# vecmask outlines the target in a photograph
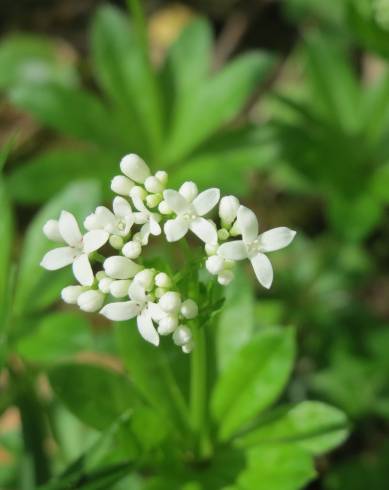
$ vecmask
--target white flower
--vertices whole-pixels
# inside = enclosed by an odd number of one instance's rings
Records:
[[[72,264],[74,275],[81,285],[88,286],[92,286],[94,279],[93,272],[89,260],[89,255],[100,248],[107,242],[109,235],[105,230],[96,230],[90,231],[83,236],[80,231],[79,227],[75,218],[72,214],[63,210],[58,221],[58,226],[60,237],[68,246],[53,249],[46,253],[41,262],[41,266],[48,270],[56,270]]]
[[[178,320],[178,316],[173,314],[167,314],[159,320],[158,331],[159,335],[168,335],[174,332],[177,327],[179,322]]]
[[[189,343],[192,339],[192,334],[189,328],[183,325],[179,325],[173,334],[173,340],[176,345],[181,346],[182,346]]]
[[[161,235],[161,228],[159,224],[161,217],[158,213],[154,213],[149,210],[145,205],[143,201],[145,197],[143,193],[144,189],[138,188],[134,188],[132,192],[131,191],[131,196],[134,206],[138,211],[135,215],[135,223],[143,225],[140,230],[139,234],[141,245],[147,245],[150,234],[156,236]]]
[[[113,235],[124,237],[128,235],[134,223],[134,215],[130,203],[122,197],[116,197],[113,201],[113,212],[104,206],[100,206],[90,215],[85,219],[84,224],[85,228],[89,230],[101,229],[106,231]]]
[[[168,241],[171,242],[177,241],[184,237],[189,229],[205,243],[213,243],[217,242],[217,233],[215,224],[202,217],[215,207],[220,197],[220,191],[216,188],[212,188],[201,193],[191,202],[186,199],[182,194],[176,191],[167,189],[163,194],[164,199],[169,207],[177,216],[175,219],[168,220],[165,224],[164,230]]]
[[[128,292],[131,281],[127,279],[123,279],[119,280],[116,280],[112,281],[109,287],[109,291],[113,297],[118,298],[122,298],[128,295]]]
[[[77,300],[80,295],[85,289],[85,288],[79,285],[73,285],[63,288],[61,292],[61,296],[64,302],[70,304],[76,304]]]
[[[270,288],[273,280],[273,270],[270,262],[265,253],[275,251],[283,248],[290,244],[294,237],[296,232],[285,227],[275,228],[258,235],[258,221],[255,215],[251,210],[244,206],[240,206],[237,215],[237,221],[238,227],[242,236],[242,240],[233,241],[222,244],[219,249],[219,254],[226,259],[235,260],[249,259],[254,269],[258,281],[266,288]]]
[[[127,258],[134,259],[138,258],[141,254],[142,248],[140,243],[135,241],[129,241],[123,246],[122,250],[123,256],[124,254]]]
[[[120,169],[124,174],[135,182],[143,184],[150,175],[150,170],[146,163],[138,155],[134,154],[129,154],[122,158],[120,165]]]
[[[160,299],[158,304],[163,311],[167,313],[172,313],[176,312],[180,309],[181,305],[181,298],[179,293],[171,291],[169,291],[164,294]]]
[[[89,290],[81,293],[78,297],[77,302],[81,310],[88,312],[94,312],[98,311],[102,307],[104,300],[104,295],[101,291],[95,290]]]
[[[219,207],[219,215],[222,221],[222,223],[228,226],[232,224],[235,220],[237,216],[238,209],[240,204],[238,199],[234,196],[225,196],[220,200]]]
[[[134,186],[135,184],[129,179],[123,175],[117,175],[112,179],[111,184],[111,190],[116,193],[123,196],[128,196],[131,190]]]
[[[129,288],[129,293],[130,301],[111,303],[103,307],[100,313],[110,320],[117,321],[125,321],[137,317],[137,323],[138,329],[142,337],[147,341],[157,346],[159,345],[159,335],[152,321],[157,321],[161,318],[161,313],[160,309],[157,305],[150,301],[146,292],[139,283],[133,281]]]
[[[181,307],[180,312],[183,317],[187,319],[191,319],[195,318],[198,314],[198,306],[196,302],[191,299],[187,299],[182,303]]]
[[[106,259],[103,264],[104,269],[106,273],[110,278],[117,279],[129,279],[133,277],[141,270],[142,270],[142,266],[137,264],[130,259],[126,257],[120,256],[111,256]]]
[[[155,283],[157,287],[163,288],[167,288],[171,287],[172,283],[171,279],[170,278],[166,273],[162,272],[159,272],[155,277]]]

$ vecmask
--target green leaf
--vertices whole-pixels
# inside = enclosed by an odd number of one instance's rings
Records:
[[[187,372],[189,360],[175,348],[170,348],[166,345],[160,348],[156,348],[144,340],[139,334],[134,321],[123,324],[118,324],[116,328],[118,347],[125,364],[131,374],[131,378],[134,384],[147,401],[161,414],[165,417],[167,425],[174,420],[174,426],[188,427],[188,410],[183,394],[173,371],[179,374]]]
[[[326,37],[315,35],[311,35],[306,40],[305,46],[308,63],[309,82],[312,90],[312,95],[315,105],[318,105],[323,115],[325,115],[328,121],[341,127],[346,130],[355,130],[360,128],[361,122],[361,100],[360,91],[355,74],[351,70],[349,62],[338,45]]]
[[[91,178],[99,180],[105,193],[110,196],[110,182],[113,176],[118,170],[118,160],[116,155],[90,149],[67,149],[63,148],[51,150],[25,161],[12,172],[7,178],[7,184],[10,194],[16,201],[27,204],[44,202],[56,195],[76,179]]]
[[[65,134],[92,142],[99,146],[113,145],[116,140],[115,120],[98,99],[89,93],[76,88],[66,87],[51,83],[35,85],[24,84],[14,87],[10,93],[11,101],[19,107],[30,112],[41,122]]]
[[[10,270],[10,266],[13,235],[13,219],[11,205],[8,196],[8,191],[0,173],[0,207],[1,211],[0,228],[0,238],[1,236],[0,245],[0,321],[2,326],[8,294],[8,289]]]
[[[250,95],[268,73],[273,61],[271,57],[264,53],[254,52],[243,55],[227,65],[224,69],[204,84],[196,92],[189,94],[185,101],[173,116],[173,124],[164,160],[170,163],[176,163],[211,136],[223,125],[231,120],[240,111]]]
[[[157,82],[150,69],[150,64],[142,48],[141,41],[130,27],[126,18],[116,9],[110,6],[104,6],[99,9],[93,21],[92,30],[92,54],[96,75],[104,90],[115,103],[117,111],[121,112],[128,130],[129,145],[141,153],[143,157],[147,158],[152,154],[157,154],[162,138],[162,127],[161,110]]]
[[[306,487],[304,486],[316,476],[312,459],[308,453],[301,448],[291,445],[275,446],[261,447],[248,451],[247,456],[248,462],[247,467],[238,478],[238,486],[239,490],[282,490],[299,490]]]
[[[71,281],[71,274],[66,271],[49,272],[40,267],[40,261],[49,248],[49,241],[42,232],[43,225],[50,219],[57,219],[61,211],[65,209],[75,214],[78,219],[82,219],[96,207],[99,197],[99,189],[96,183],[84,181],[73,184],[60,194],[47,203],[36,216],[28,228],[21,255],[17,280],[14,307],[16,315],[40,310],[59,298],[60,290]]]
[[[17,350],[21,356],[30,361],[41,363],[51,363],[58,362],[84,349],[89,349],[91,342],[91,336],[89,331],[90,325],[85,316],[76,313],[64,312],[57,312],[44,317],[38,325],[36,330],[21,339],[17,346]]]
[[[250,339],[254,330],[254,300],[253,291],[246,274],[239,270],[237,275],[231,286],[227,289],[225,306],[222,311],[218,319],[216,339],[216,347],[218,367],[221,372],[227,368],[236,354]]]
[[[294,334],[292,329],[285,330],[269,328],[256,335],[250,342],[239,350],[219,379],[212,394],[211,407],[213,416],[220,426],[220,438],[226,440],[241,427],[249,422],[262,411],[272,404],[281,393],[289,377],[293,364],[295,353],[295,347]]]
[[[348,434],[348,425],[347,418],[343,412],[331,406],[320,402],[310,401],[305,401],[295,406],[284,408],[269,414],[264,419],[257,428],[238,439],[237,444],[242,447],[280,443],[293,443],[315,455],[324,453],[334,448],[343,442]]]
[[[65,363],[54,367],[49,372],[49,381],[56,395],[74,415],[86,424],[99,430],[107,428],[120,416],[125,412],[139,406],[140,402],[138,397],[127,377],[116,372],[100,366],[77,363]]]
[[[75,68],[74,57],[70,50],[64,49],[51,40],[32,35],[22,34],[17,34],[9,37],[0,44],[0,89],[12,89],[16,84],[23,83],[30,85],[36,85],[42,83],[53,82],[67,86],[75,85],[77,82],[77,74]]]

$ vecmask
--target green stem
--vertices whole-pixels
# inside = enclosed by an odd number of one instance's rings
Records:
[[[192,329],[194,344],[194,348],[191,357],[191,415],[192,427],[194,438],[195,451],[196,455],[199,459],[205,459],[210,456],[212,450],[209,435],[207,415],[207,372],[205,330],[196,324]]]

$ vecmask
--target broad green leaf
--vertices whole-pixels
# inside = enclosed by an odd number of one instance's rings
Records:
[[[260,424],[258,428],[251,431],[237,440],[238,447],[246,447],[258,445],[266,445],[280,443],[293,443],[315,455],[324,453],[334,448],[343,442],[347,436],[348,432],[347,428],[348,426],[347,418],[343,412],[331,406],[320,402],[310,401],[305,401],[295,406],[290,407],[270,413]]]
[[[383,203],[389,203],[389,163],[385,163],[384,165],[380,166],[372,176],[371,183],[372,198],[375,202],[377,200]]]
[[[68,86],[77,84],[77,76],[75,68],[74,57],[69,48],[67,46],[65,49],[51,40],[32,35],[23,34],[17,34],[6,38],[0,45],[0,89],[11,89],[16,85],[20,83],[35,85],[42,83],[53,82]]]
[[[264,79],[273,63],[272,57],[264,53],[255,52],[243,55],[230,63],[220,72],[201,86],[197,91],[191,94],[173,116],[173,125],[164,160],[170,163],[175,163],[188,154],[216,132],[220,127],[230,121],[240,111],[250,95],[254,90]]]
[[[107,5],[98,10],[92,25],[92,55],[96,75],[102,87],[116,105],[116,109],[121,112],[127,123],[129,143],[146,158],[158,151],[162,137],[162,126],[161,111],[157,81],[150,68],[150,64],[146,57],[139,38],[129,24],[125,16],[113,7]]]
[[[87,140],[99,146],[112,145],[116,140],[115,121],[112,116],[96,97],[79,89],[66,87],[51,83],[35,85],[24,84],[14,87],[10,93],[11,101],[19,107],[32,113],[40,122],[68,135]]]
[[[368,133],[371,141],[376,142],[379,138],[384,130],[388,126],[389,118],[389,111],[388,107],[389,101],[389,73],[385,71],[385,74],[371,87],[365,90],[363,104],[363,117],[365,129]]]
[[[44,255],[50,249],[50,243],[41,230],[48,219],[57,219],[61,211],[65,209],[73,213],[80,221],[97,206],[99,195],[99,188],[96,183],[84,181],[73,184],[46,204],[35,217],[28,228],[21,255],[17,280],[17,286],[14,307],[17,314],[40,310],[59,298],[60,289],[72,282],[71,274],[68,270],[64,271],[49,272],[40,267],[40,262]]]
[[[241,349],[243,345],[247,344],[254,331],[254,301],[253,290],[246,274],[240,271],[231,285],[227,290],[226,297],[226,304],[218,318],[216,338],[216,347],[218,367],[221,373],[227,368],[237,352]]]
[[[103,430],[108,427],[120,416],[125,412],[135,410],[141,403],[136,392],[127,377],[109,369],[96,365],[77,363],[64,363],[51,368],[49,372],[49,381],[56,395],[74,415],[86,424],[99,430]]]
[[[1,236],[0,245],[0,320],[3,319],[5,305],[7,301],[8,292],[9,276],[11,272],[10,266],[13,235],[13,221],[11,205],[8,197],[8,193],[2,176],[0,173],[0,207],[1,211],[0,228],[0,238]]]
[[[105,195],[110,196],[110,181],[113,175],[118,172],[118,155],[108,153],[91,149],[63,149],[50,150],[24,162],[13,171],[7,178],[7,185],[12,198],[21,203],[39,203],[44,202],[61,192],[65,186],[70,184],[76,179],[96,179],[100,181]]]
[[[178,109],[204,82],[210,71],[213,43],[211,26],[206,19],[200,19],[192,22],[184,29],[178,38],[171,46],[166,58],[165,64],[160,75],[164,90],[164,97],[166,106],[165,110],[169,113],[169,120],[173,111],[177,111]]]
[[[188,409],[181,389],[173,372],[186,372],[188,360],[178,349],[168,349],[167,345],[157,348],[146,342],[139,334],[134,321],[123,324],[118,324],[116,328],[118,347],[124,362],[129,371],[133,383],[148,402],[160,413],[166,418],[166,423],[186,427],[188,423]]]
[[[17,350],[22,357],[30,361],[41,363],[51,363],[58,362],[80,351],[90,348],[92,339],[89,331],[90,325],[85,316],[76,313],[64,312],[57,312],[44,317],[38,325],[36,329],[21,339],[17,346]]]
[[[239,477],[237,482],[239,490],[301,490],[310,481],[316,476],[316,474],[311,456],[304,449],[291,445],[285,445],[283,446],[275,446],[261,447],[250,450],[247,454],[248,463],[246,468]]]
[[[212,396],[211,407],[213,416],[220,426],[219,435],[225,441],[235,432],[272,404],[281,393],[284,388],[292,369],[295,353],[295,347],[294,334],[292,329],[285,330],[269,328],[256,335],[249,343],[240,349],[230,362],[227,368],[217,382]]]
[[[319,106],[322,113],[328,120],[346,130],[355,130],[360,128],[361,124],[361,96],[356,77],[351,68],[350,63],[338,45],[334,43],[327,37],[321,37],[317,35],[311,35],[306,40],[305,45],[308,63],[309,83],[312,90],[312,95],[315,105]]]

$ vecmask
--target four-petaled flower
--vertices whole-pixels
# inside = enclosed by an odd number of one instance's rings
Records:
[[[297,232],[285,227],[281,227],[275,228],[258,235],[259,226],[258,221],[255,215],[251,210],[244,206],[240,206],[237,215],[237,222],[238,228],[242,236],[242,240],[238,240],[225,243],[219,247],[218,254],[226,259],[235,260],[249,259],[253,267],[258,281],[266,288],[270,288],[273,280],[273,269],[270,261],[264,253],[275,251],[283,248],[290,244]]]
[[[101,309],[100,313],[112,321],[125,321],[137,317],[137,327],[142,337],[147,341],[157,346],[159,345],[159,335],[152,321],[158,321],[162,315],[160,307],[151,301],[145,289],[135,280],[130,284],[129,293],[130,301],[110,303],[106,305]]]
[[[199,238],[204,242],[209,244],[217,242],[217,232],[215,224],[203,217],[214,208],[220,199],[220,191],[216,188],[211,188],[201,193],[191,201],[187,199],[179,192],[169,189],[164,191],[163,195],[164,199],[171,210],[177,215],[176,218],[168,220],[165,224],[164,229],[168,242],[174,242],[179,240],[184,237],[189,229]]]
[[[84,224],[86,229],[90,230],[101,229],[106,231],[111,234],[124,237],[128,235],[134,223],[134,216],[129,202],[122,197],[116,197],[113,201],[113,212],[104,206],[100,206],[90,215],[86,218]]]
[[[57,270],[73,263],[73,274],[82,286],[92,286],[94,279],[94,275],[89,260],[89,255],[103,246],[107,241],[109,237],[109,232],[102,230],[94,230],[87,232],[83,237],[80,231],[79,227],[75,218],[72,214],[66,211],[62,211],[58,223],[58,228],[59,234],[63,241],[67,246],[56,248],[46,253],[41,262],[41,266],[48,270]]]

